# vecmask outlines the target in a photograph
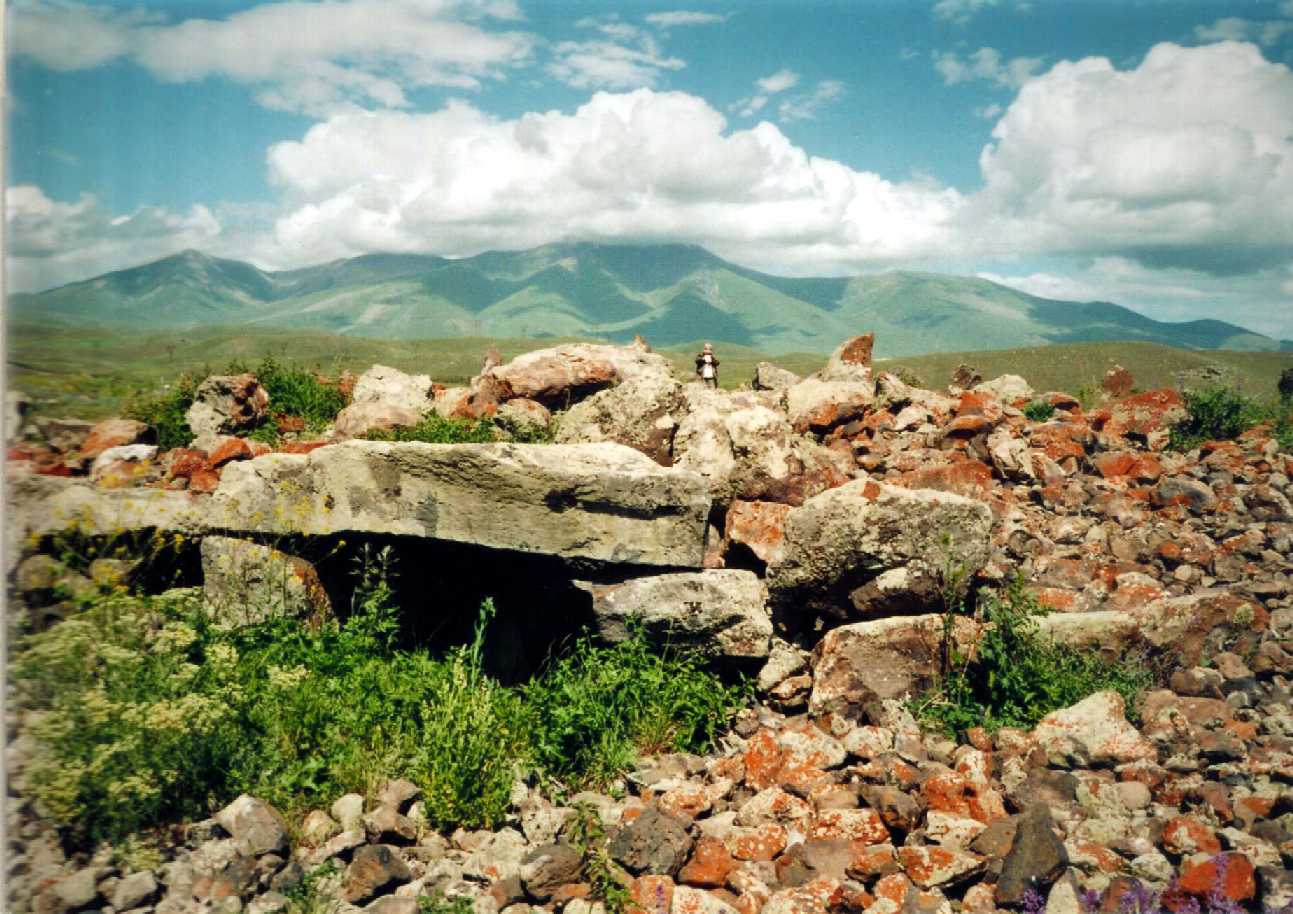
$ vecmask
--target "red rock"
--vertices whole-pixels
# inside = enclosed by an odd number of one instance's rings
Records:
[[[1091,430],[1085,423],[1069,421],[1067,422],[1051,422],[1033,427],[1029,434],[1030,445],[1034,448],[1040,448],[1051,460],[1060,461],[1069,457],[1081,460],[1085,457],[1094,440]]]
[[[776,823],[765,823],[734,835],[724,842],[734,857],[739,860],[760,861],[771,861],[785,849],[788,839],[787,829]]]
[[[1173,389],[1158,389],[1123,398],[1106,410],[1101,411],[1093,416],[1093,422],[1098,430],[1109,436],[1116,437],[1132,436],[1145,439],[1155,432],[1163,432],[1173,423],[1186,415],[1181,394]]]
[[[1178,885],[1181,890],[1197,897],[1209,897],[1218,887],[1223,896],[1233,902],[1243,902],[1253,899],[1256,894],[1255,868],[1248,858],[1238,852],[1227,852],[1214,855],[1198,854],[1182,860],[1178,877]]]
[[[945,435],[952,438],[970,438],[990,432],[998,424],[983,415],[965,415],[954,418],[945,428]]]
[[[222,440],[209,452],[209,464],[214,468],[219,468],[226,464],[235,460],[251,459],[254,455],[249,442],[243,438],[235,437],[230,437]]]
[[[317,440],[315,441],[309,441],[283,442],[277,448],[277,452],[289,454],[307,454],[316,449],[326,446],[332,442]]]
[[[1101,386],[1103,390],[1112,398],[1119,399],[1126,397],[1130,394],[1134,386],[1134,378],[1132,373],[1118,364],[1105,373]]]
[[[1162,837],[1162,847],[1168,852],[1176,855],[1187,856],[1197,853],[1218,854],[1222,848],[1213,830],[1192,816],[1182,815],[1171,818],[1164,827]]]
[[[877,900],[886,900],[897,906],[896,910],[900,910],[904,904],[908,891],[912,886],[912,882],[905,874],[895,873],[883,877],[875,884],[872,891]]]
[[[898,865],[894,846],[886,844],[858,844],[852,845],[852,855],[846,871],[850,878],[867,881],[878,876],[882,877],[897,872]]]
[[[630,887],[630,898],[637,914],[670,914],[675,886],[673,879],[664,875],[642,875],[633,880]]]
[[[306,427],[306,422],[302,417],[289,415],[280,414],[274,417],[277,431],[280,435],[287,434],[294,434],[304,431]]]
[[[710,809],[713,803],[708,790],[704,785],[688,782],[669,789],[660,797],[657,803],[660,809],[670,815],[685,821],[693,820]]]
[[[990,467],[978,460],[966,459],[953,464],[927,467],[918,469],[899,478],[898,483],[911,489],[931,489],[981,499],[993,488],[992,471]]]
[[[999,793],[993,789],[977,786],[966,776],[957,772],[944,772],[928,778],[921,786],[920,792],[929,809],[974,819],[986,824],[1006,816],[1003,799]]]
[[[748,742],[744,755],[745,781],[751,787],[760,790],[775,784],[784,761],[784,752],[778,743],[774,732],[766,728],[757,732]]]
[[[904,846],[897,850],[899,861],[905,873],[916,884],[924,889],[958,882],[981,871],[987,859],[971,852],[931,846]]]
[[[886,844],[890,839],[890,834],[877,812],[869,808],[824,810],[818,813],[809,831],[809,838],[842,838],[867,845]]]
[[[83,460],[91,461],[108,448],[139,443],[151,435],[147,424],[135,420],[119,418],[112,418],[97,423],[92,429],[80,449],[79,454]]]
[[[678,881],[685,884],[702,887],[720,887],[724,885],[729,874],[736,865],[735,860],[722,841],[704,836],[696,844],[691,858],[678,873]]]
[[[220,478],[219,473],[214,470],[204,468],[195,471],[189,475],[189,492],[208,493],[215,491],[219,484]]]
[[[844,364],[870,367],[872,363],[872,355],[874,343],[874,333],[869,332],[846,340],[834,354],[834,359]]]
[[[791,509],[791,505],[773,502],[733,500],[726,515],[724,536],[728,543],[739,544],[749,549],[761,561],[772,565],[781,558],[783,550],[785,517]]]

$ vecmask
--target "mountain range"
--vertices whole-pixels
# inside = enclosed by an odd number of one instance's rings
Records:
[[[10,295],[9,308],[15,318],[139,332],[221,325],[316,330],[382,339],[582,336],[625,342],[639,333],[655,346],[668,346],[702,340],[750,346],[769,353],[830,351],[841,339],[868,330],[876,332],[878,354],[896,356],[930,352],[999,349],[1079,341],[1136,340],[1188,348],[1293,351],[1293,341],[1280,341],[1223,321],[1160,322],[1109,302],[1073,302],[1040,298],[984,279],[914,272],[893,272],[849,278],[792,278],[769,275],[735,265],[693,245],[607,245],[570,242],[518,252],[491,252],[456,260],[421,254],[371,254],[292,271],[264,271],[250,264],[187,251],[157,261],[41,292]]]

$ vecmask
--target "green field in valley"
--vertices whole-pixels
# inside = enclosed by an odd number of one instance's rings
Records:
[[[32,397],[40,414],[94,418],[116,414],[135,392],[155,390],[185,372],[220,373],[234,366],[253,367],[267,356],[333,376],[346,369],[357,373],[376,363],[425,374],[446,385],[462,384],[478,371],[486,349],[496,345],[505,358],[564,342],[566,338],[524,339],[461,338],[433,340],[386,341],[310,331],[222,328],[146,334],[132,334],[23,322],[8,327],[7,382]],[[930,387],[944,387],[958,364],[967,363],[989,378],[1004,373],[1022,374],[1035,389],[1073,391],[1096,385],[1107,369],[1117,363],[1133,371],[1139,389],[1176,385],[1188,376],[1196,383],[1210,375],[1260,397],[1273,396],[1280,371],[1293,366],[1293,353],[1184,350],[1142,342],[1099,342],[968,353],[943,353],[877,360],[878,369],[905,369]],[[723,387],[736,388],[748,383],[758,362],[766,359],[802,375],[824,365],[824,356],[807,352],[770,356],[746,347],[718,344]],[[690,373],[699,342],[659,350],[674,362],[683,377]]]

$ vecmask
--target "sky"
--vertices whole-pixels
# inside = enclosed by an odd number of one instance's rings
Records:
[[[48,288],[193,248],[278,270],[377,251],[424,252],[454,257],[565,241],[690,242],[747,267],[784,275],[846,276],[904,268],[977,275],[1050,298],[1114,301],[1161,320],[1219,318],[1285,339],[1293,332],[1293,0],[854,0],[676,0],[669,2],[558,0],[122,0],[9,0],[7,14],[5,241],[8,289],[21,292]]]

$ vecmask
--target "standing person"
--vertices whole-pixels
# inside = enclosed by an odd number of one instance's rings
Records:
[[[703,346],[702,350],[696,357],[696,373],[703,383],[715,389],[718,387],[718,369],[719,361],[714,355],[712,345],[706,341]]]

